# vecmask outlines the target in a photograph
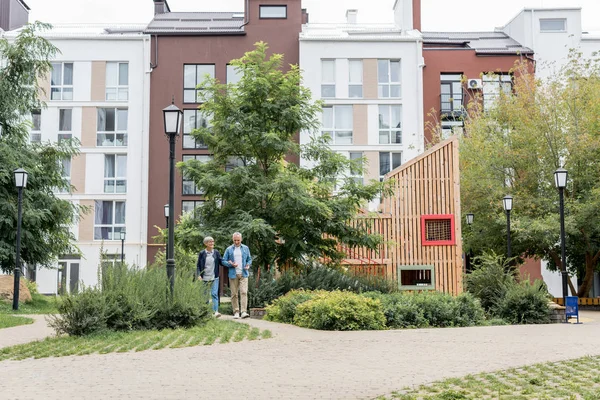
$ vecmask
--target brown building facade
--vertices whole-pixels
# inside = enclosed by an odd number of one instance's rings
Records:
[[[189,134],[191,130],[205,123],[197,110],[199,106],[196,87],[207,73],[223,82],[232,82],[236,80],[235,72],[228,65],[232,59],[240,58],[246,52],[252,50],[256,42],[263,41],[268,44],[270,53],[284,53],[284,65],[299,64],[299,44],[298,39],[302,23],[307,21],[308,16],[301,8],[301,0],[249,0],[245,2],[247,9],[240,13],[230,12],[171,12],[166,1],[154,0],[155,16],[145,32],[151,35],[152,59],[150,105],[148,211],[148,262],[152,262],[159,248],[151,238],[158,233],[154,226],[165,227],[164,205],[168,203],[169,171],[168,139],[165,135],[162,110],[174,100],[175,105],[184,111],[182,132],[176,143],[176,161],[183,161],[192,158],[203,160],[210,156],[210,150],[201,143],[197,143]],[[187,181],[176,170],[175,195],[175,215],[179,216],[202,203],[202,195],[191,181]]]

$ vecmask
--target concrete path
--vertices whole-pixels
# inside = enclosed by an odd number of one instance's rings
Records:
[[[0,362],[3,377],[0,381],[0,398],[5,399],[272,399],[368,399],[409,386],[451,377],[548,361],[555,361],[590,355],[600,355],[595,339],[600,333],[600,313],[582,312],[589,322],[578,325],[566,324],[527,326],[512,326],[360,332],[321,332],[258,320],[243,320],[248,324],[273,331],[273,339],[218,345],[129,353]]]
[[[0,348],[1,348],[43,339],[54,334],[54,330],[47,325],[46,319],[46,315],[30,315],[14,314],[17,316],[21,316],[34,319],[34,324],[24,325],[8,328],[0,329]]]

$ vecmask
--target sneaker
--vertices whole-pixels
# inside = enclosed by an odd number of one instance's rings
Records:
[[[242,319],[250,317],[248,316],[250,315],[246,312],[243,312],[241,315],[241,317]]]
[[[233,319],[239,319],[240,317],[239,313],[236,312],[233,317]]]
[[[221,317],[221,315],[218,311],[214,313],[214,317],[217,318]]]

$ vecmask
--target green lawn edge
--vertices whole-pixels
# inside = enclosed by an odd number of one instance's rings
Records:
[[[13,327],[23,325],[31,324],[35,321],[31,318],[29,318],[20,316],[16,316],[4,314],[0,314],[0,329]]]

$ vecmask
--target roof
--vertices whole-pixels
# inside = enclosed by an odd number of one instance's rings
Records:
[[[503,32],[423,32],[423,41],[427,48],[437,47],[442,48],[474,49],[477,54],[532,54],[533,50],[523,46]]]
[[[404,31],[394,24],[358,24],[354,23],[344,24],[312,23],[304,24],[300,36],[300,40],[309,41],[337,40],[342,41],[415,41],[422,39],[420,34],[417,30]]]
[[[30,11],[31,10],[27,4],[26,4],[24,0],[16,0],[28,11]]]
[[[148,34],[181,35],[196,35],[200,34],[209,35],[234,34],[244,34],[244,12],[170,12],[155,15],[154,19],[149,23],[144,32]]]
[[[143,31],[147,25],[143,24],[102,24],[82,23],[76,24],[62,23],[53,24],[51,29],[41,32],[41,36],[50,39],[101,39],[108,38],[113,39],[117,38],[122,39],[135,38],[139,38],[143,37]],[[20,28],[6,33],[7,37],[17,36],[23,28]]]

